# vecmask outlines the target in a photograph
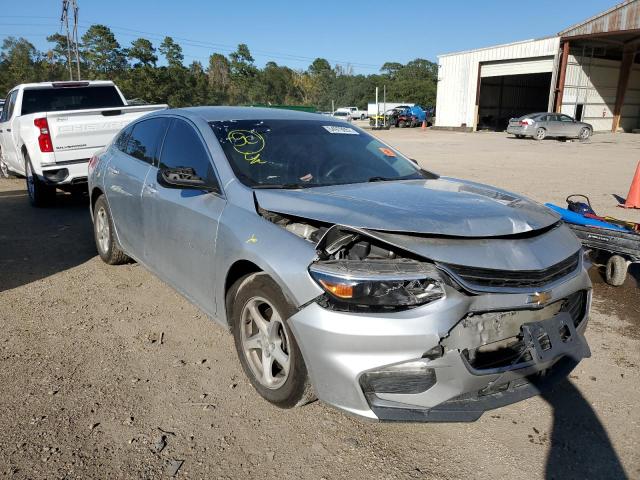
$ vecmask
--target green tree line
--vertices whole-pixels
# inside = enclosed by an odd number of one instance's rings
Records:
[[[167,103],[172,106],[209,105],[284,104],[313,106],[320,110],[330,110],[332,99],[337,107],[351,105],[366,108],[367,102],[373,101],[375,88],[386,85],[388,101],[404,101],[417,103],[425,107],[435,104],[437,80],[437,65],[425,59],[416,59],[405,64],[394,62],[385,63],[378,74],[354,75],[349,67],[338,65],[332,66],[326,59],[317,58],[304,70],[295,70],[270,61],[262,68],[256,66],[248,46],[242,43],[231,54],[211,53],[207,66],[196,60],[185,66],[182,47],[170,37],[166,36],[157,48],[147,38],[137,38],[127,47],[121,46],[108,26],[96,24],[90,27],[82,37],[80,48],[81,74],[83,79],[110,79],[117,83],[127,99],[138,99],[152,103]],[[56,33],[46,37],[52,48],[42,52],[24,38],[6,37],[0,49],[0,94],[4,97],[11,88],[20,83],[68,80],[68,48],[66,36]],[[158,65],[160,55],[165,58],[162,66]]]

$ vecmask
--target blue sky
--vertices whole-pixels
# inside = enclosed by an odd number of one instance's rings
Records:
[[[259,66],[270,60],[302,70],[316,57],[328,58],[333,64],[340,62],[352,64],[356,73],[375,73],[385,61],[406,62],[418,57],[435,61],[438,54],[551,35],[569,26],[613,6],[615,2],[610,0],[541,0],[526,2],[494,0],[486,2],[449,0],[445,2],[406,0],[402,2],[371,0],[341,0],[303,1],[283,0],[231,2],[197,0],[79,0],[81,33],[92,23],[103,23],[112,28],[123,47],[139,36],[149,38],[157,48],[164,34],[172,36],[183,46],[186,64],[198,59],[206,65],[208,56],[214,52],[228,54],[239,43],[247,43]],[[6,2],[0,17],[0,39],[9,35],[24,36],[42,50],[47,48],[46,35],[60,30],[59,16],[62,1],[56,0],[24,0],[20,2]]]

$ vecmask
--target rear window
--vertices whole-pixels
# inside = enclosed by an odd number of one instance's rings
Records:
[[[95,86],[93,87],[72,87],[37,89],[26,89],[23,94],[22,109],[21,115],[42,112],[93,109],[101,108],[120,107],[125,105],[114,86]]]

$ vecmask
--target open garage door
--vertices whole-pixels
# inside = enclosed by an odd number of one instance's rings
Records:
[[[531,59],[523,59],[516,61],[490,62],[481,64],[480,75],[477,128],[501,131],[506,129],[509,119],[531,113],[548,110],[549,98],[553,67],[553,56]]]

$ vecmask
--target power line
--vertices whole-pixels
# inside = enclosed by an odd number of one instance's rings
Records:
[[[108,27],[116,33],[119,33],[124,36],[133,37],[137,36],[126,32],[131,32],[141,35],[145,35],[160,40],[167,36],[172,36],[173,39],[178,40],[184,45],[199,48],[203,48],[217,50],[224,52],[231,52],[235,51],[237,47],[232,45],[197,40],[179,36],[174,36],[167,34],[162,34],[112,25]],[[255,50],[251,52],[254,56],[262,58],[279,59],[302,62],[311,62],[319,57],[311,57],[295,54],[286,53],[264,50]],[[325,58],[332,63],[357,67],[362,69],[371,70],[380,70],[378,65],[334,59],[332,58]],[[48,26],[47,24],[21,23],[23,24],[7,23],[0,23],[0,25],[7,26]],[[49,19],[50,17],[3,16],[5,18],[32,18]],[[81,28],[88,28],[91,24],[78,23]]]

